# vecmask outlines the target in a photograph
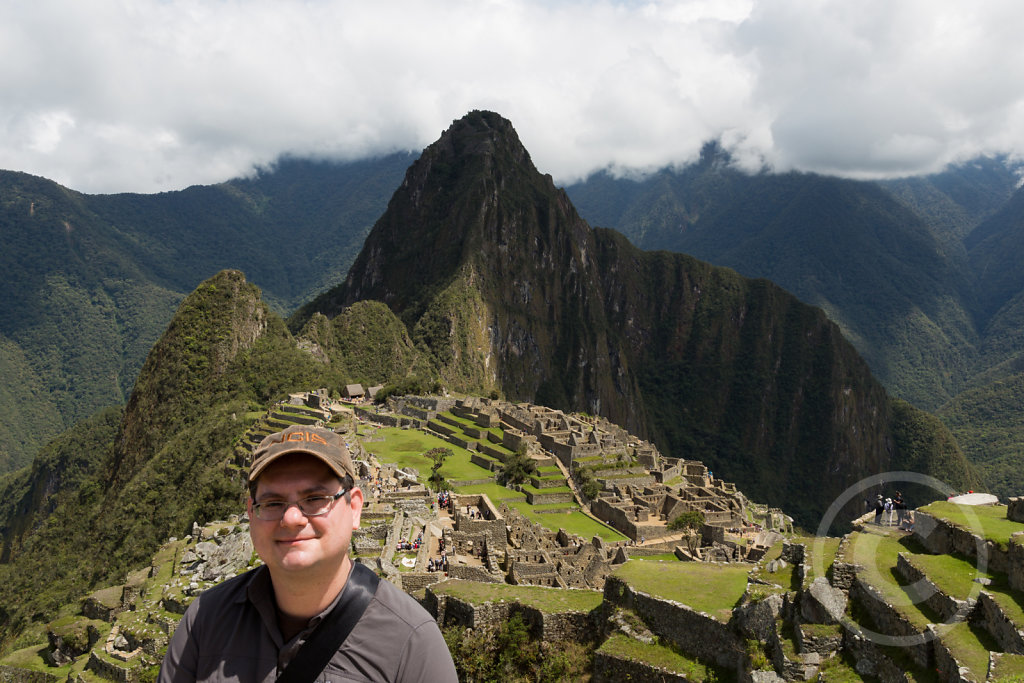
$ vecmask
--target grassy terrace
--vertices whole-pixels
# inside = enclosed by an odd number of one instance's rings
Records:
[[[978,577],[990,579],[991,584],[984,589],[991,594],[993,599],[1016,625],[1018,629],[1024,628],[1024,596],[1010,589],[1007,577],[1003,574],[979,571],[973,560],[951,555],[935,555],[921,554],[908,557],[911,563],[925,572],[930,580],[945,594],[960,599],[975,597],[981,586],[973,580]]]
[[[744,564],[733,566],[686,562],[673,563],[630,560],[616,569],[613,574],[638,590],[656,596],[679,602],[699,611],[704,612],[725,623],[731,618],[731,611],[746,591],[748,566]]]
[[[649,561],[671,561],[675,562],[680,561],[675,555],[674,553],[660,553],[653,555],[634,555],[633,559]]]
[[[980,506],[965,506],[943,501],[938,501],[918,509],[939,519],[943,519],[995,543],[1005,550],[1011,535],[1019,531],[1024,531],[1024,524],[1006,519],[1007,507],[1002,505]]]
[[[488,479],[494,476],[492,472],[475,464],[470,461],[471,453],[467,450],[454,445],[433,435],[417,430],[406,430],[388,427],[381,427],[373,430],[371,438],[384,439],[379,441],[363,441],[364,448],[375,455],[383,462],[392,463],[402,468],[409,467],[415,468],[421,475],[429,474],[432,464],[423,454],[433,448],[441,447],[450,449],[453,455],[446,459],[440,471],[443,476],[450,481]]]
[[[610,636],[597,651],[623,659],[640,662],[679,674],[683,674],[687,680],[695,683],[724,680],[722,675],[713,669],[664,645],[647,644],[619,633]]]
[[[939,623],[937,615],[922,610],[922,605],[916,604],[904,590],[894,573],[899,552],[909,552],[910,548],[902,542],[902,537],[894,533],[890,533],[868,526],[865,531],[852,533],[845,560],[864,566],[862,578],[881,593],[888,603],[892,605],[917,628],[923,630],[928,623]]]
[[[996,681],[1020,681],[1024,680],[1024,655],[1007,654],[1000,655],[995,666],[991,680]]]
[[[926,572],[929,579],[944,593],[960,599],[976,594],[979,586],[973,579],[980,574],[970,561],[950,556],[938,556],[914,552],[922,549],[910,538],[868,527],[866,531],[853,534],[846,559],[864,566],[863,578],[882,593],[887,600],[916,627],[923,630],[928,623],[941,623],[942,619],[923,604],[916,604],[905,591],[895,569],[899,553],[905,553],[909,562]],[[963,622],[947,627],[940,627],[942,641],[962,665],[968,666],[982,681],[988,666],[988,651],[999,649],[987,634]],[[998,600],[1012,602],[1015,606],[1011,614],[1021,614],[1021,608],[1004,589]],[[985,578],[992,578],[995,586],[1006,579],[985,574]]]
[[[821,576],[825,576],[835,559],[841,539],[836,537],[810,537],[793,540],[805,544],[805,584],[810,584],[819,576],[818,572],[820,567]],[[818,555],[820,552],[820,560]]]
[[[471,452],[435,436],[418,430],[407,430],[386,427],[372,428],[360,427],[360,434],[365,448],[383,462],[392,463],[400,467],[412,467],[425,476],[433,463],[422,454],[435,447],[451,448],[453,455],[446,460],[440,471],[458,494],[486,494],[497,507],[504,502],[523,513],[527,518],[553,531],[561,528],[587,539],[598,536],[609,542],[625,541],[626,537],[608,526],[584,514],[575,502],[534,506],[528,505],[524,492],[511,490],[494,482],[494,473],[471,462]],[[536,494],[572,492],[567,486],[539,489],[524,485]],[[563,514],[538,512],[567,507],[576,508],[573,512]],[[472,481],[485,479],[493,480],[482,484],[460,485],[459,481]]]
[[[989,651],[999,651],[999,647],[992,637],[983,629],[979,627],[973,627],[967,622],[960,622],[943,629],[941,639],[960,664],[969,668],[975,681],[985,681],[989,659]]]
[[[536,586],[481,583],[461,580],[449,580],[432,586],[431,590],[437,594],[454,596],[475,605],[498,601],[515,602],[536,608],[548,613],[554,613],[570,611],[589,612],[598,607],[603,602],[603,592],[594,590],[564,589]]]

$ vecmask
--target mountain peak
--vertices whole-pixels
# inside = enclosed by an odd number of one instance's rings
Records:
[[[565,194],[554,186],[551,177],[539,174],[510,122],[494,112],[475,111],[454,122],[409,168],[401,185],[392,198],[384,215],[377,221],[344,282],[301,309],[291,321],[296,330],[316,311],[332,317],[356,301],[367,299],[383,300],[411,329],[437,291],[445,288],[465,265],[480,264],[492,246],[508,252],[511,243],[551,243],[550,235],[544,239],[525,236],[538,226],[550,233],[568,223],[587,231]],[[477,267],[477,272],[486,272],[486,267]]]

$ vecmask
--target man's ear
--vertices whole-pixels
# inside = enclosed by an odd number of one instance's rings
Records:
[[[360,528],[360,522],[363,505],[363,495],[361,489],[357,487],[353,487],[350,491],[350,506],[352,514],[353,529],[357,529]]]
[[[254,518],[253,510],[253,500],[250,496],[247,499],[247,515],[250,521]]]

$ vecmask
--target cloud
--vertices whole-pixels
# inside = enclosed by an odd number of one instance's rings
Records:
[[[720,138],[742,163],[871,178],[925,172],[986,152],[1020,154],[1024,145],[1024,45],[1019,41],[1024,15],[1017,2],[785,0],[654,0],[650,2],[562,0],[398,0],[382,3],[330,0],[16,0],[0,5],[0,166],[48,177],[87,192],[156,191],[221,181],[269,163],[283,153],[344,159],[424,147],[454,120],[474,108],[492,109],[511,119],[539,168],[566,183],[600,168],[645,169],[693,161],[705,140]]]

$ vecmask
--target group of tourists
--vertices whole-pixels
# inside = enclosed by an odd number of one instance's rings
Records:
[[[407,540],[399,541],[396,546],[396,550],[401,551],[409,551],[418,550],[422,544],[422,532],[420,532],[415,539],[411,542]]]
[[[443,552],[436,560],[433,558],[428,559],[427,570],[429,572],[438,572],[442,571],[447,574],[449,568],[447,554]]]
[[[875,525],[895,526],[908,531],[913,529],[913,514],[908,510],[906,502],[900,491],[896,491],[894,497],[885,497],[881,494],[877,495],[874,505],[874,521]]]

